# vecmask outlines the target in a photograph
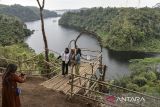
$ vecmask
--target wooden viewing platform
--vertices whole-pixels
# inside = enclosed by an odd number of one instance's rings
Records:
[[[59,74],[59,75],[56,76],[40,84],[41,85],[45,87],[56,91],[63,92],[65,94],[69,94],[71,91],[71,85],[69,85],[69,81],[70,83],[72,79],[69,78],[70,76],[63,77],[63,76]],[[93,67],[92,68],[91,63],[87,62],[89,63],[81,63],[80,69],[79,73],[80,71],[80,76],[84,76],[88,78],[92,78],[90,77],[93,76],[88,74],[94,74],[99,66],[99,61],[97,61],[95,62]],[[81,78],[77,78],[79,77],[75,78],[74,79],[74,83],[72,84],[80,86],[81,87],[85,85],[88,81],[88,80]],[[76,87],[73,88],[73,93],[75,94],[79,92],[82,88]],[[69,73],[71,72],[71,68],[69,68]],[[74,70],[73,73],[74,74],[75,74]]]

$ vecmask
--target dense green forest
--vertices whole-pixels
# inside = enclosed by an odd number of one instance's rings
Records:
[[[81,30],[86,29],[84,30],[93,31],[99,35],[102,39],[103,43],[104,46],[114,50],[129,51],[131,50],[134,51],[157,52],[159,52],[160,50],[160,9],[156,8],[142,8],[138,9],[132,8],[90,8],[92,9],[82,10],[78,12],[69,12],[63,15],[61,19],[59,20],[59,24],[64,26],[71,27]]]
[[[14,5],[9,6],[5,5],[0,5],[0,14],[4,14],[16,16],[20,18],[21,20],[25,22],[30,21],[39,20],[40,18],[39,12],[39,8],[31,6],[25,6],[27,7],[19,5],[16,4]],[[44,17],[44,18],[51,17],[56,17],[58,16],[56,12],[47,10],[45,10],[43,11]]]
[[[33,50],[29,48],[27,44],[24,43],[24,39],[29,36],[31,35],[32,31],[30,31],[24,23],[19,18],[12,16],[1,14],[0,15],[0,51],[0,56],[1,58],[5,58],[15,60],[19,56],[25,56],[25,58],[28,58],[30,55],[30,57],[35,54]],[[4,66],[6,65],[8,61],[0,59],[0,66]]]
[[[115,80],[114,83],[114,85],[116,85],[127,88],[132,90],[141,92],[150,94],[155,96],[160,95],[160,85],[159,87],[160,81],[160,58],[147,58],[143,59],[135,59],[131,60],[130,68],[131,74],[128,76],[124,76],[123,78]]]
[[[4,15],[0,14],[0,45],[4,46],[13,44],[23,42],[24,38],[30,35],[31,35],[32,32],[28,29],[27,28],[27,27],[21,20],[17,18],[12,16]]]
[[[12,16],[1,14],[0,15],[0,51],[1,49],[0,53],[0,57],[14,59],[21,55],[24,55],[24,52],[26,56],[31,56],[29,55],[34,54],[33,50],[29,49],[29,47],[24,43],[24,39],[29,36],[31,35],[32,31],[30,31],[24,23],[25,22],[22,22],[19,18]],[[3,65],[5,61],[0,60],[1,61],[0,63],[1,67]]]

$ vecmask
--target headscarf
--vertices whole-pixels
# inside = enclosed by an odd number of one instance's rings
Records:
[[[16,72],[17,68],[18,67],[14,64],[9,64],[6,69],[5,73],[4,73],[2,78],[3,80],[3,84],[5,85],[9,85],[9,79],[10,75]]]

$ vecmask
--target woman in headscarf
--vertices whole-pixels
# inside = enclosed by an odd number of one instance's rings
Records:
[[[76,75],[79,75],[79,72],[81,60],[81,49],[79,47],[76,52],[75,59],[76,64],[75,65],[75,71]]]
[[[75,61],[76,49],[71,49],[70,56],[70,61],[69,62],[71,63],[69,63],[71,67],[71,73],[73,73],[73,69],[76,63]]]
[[[21,83],[25,82],[25,78],[24,74],[22,74],[19,76],[15,74],[16,70],[17,70],[17,66],[13,64],[9,64],[7,67],[6,72],[3,74],[2,79],[2,107],[21,107],[19,95],[20,94],[20,90],[21,89],[17,88],[17,82],[20,83]]]

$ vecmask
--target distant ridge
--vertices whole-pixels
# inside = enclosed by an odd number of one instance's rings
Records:
[[[59,15],[63,15],[64,13],[71,12],[80,12],[82,10],[86,10],[90,8],[83,7],[85,8],[75,9],[67,9],[55,10],[55,13],[56,11]]]
[[[12,5],[11,6],[5,5],[0,4],[0,14],[3,14],[15,16],[19,18],[23,21],[25,22],[38,20],[40,19],[39,12],[39,8],[32,6],[22,6],[18,4]],[[54,11],[46,10],[45,8],[44,13],[44,18],[52,17],[56,17],[58,16],[56,12]]]

